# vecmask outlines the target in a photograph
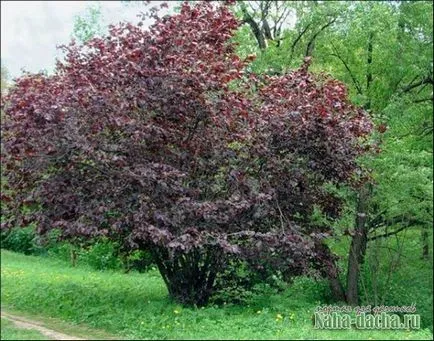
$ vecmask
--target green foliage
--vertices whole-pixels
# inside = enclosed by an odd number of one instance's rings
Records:
[[[378,305],[401,306],[415,304],[416,308],[416,313],[421,315],[421,326],[432,330],[433,326],[433,309],[432,305],[433,297],[432,286],[433,288],[432,254],[428,260],[421,260],[421,251],[415,251],[420,249],[420,232],[416,229],[406,231],[397,237],[372,241],[373,245],[368,249],[365,263],[363,266],[363,277],[361,283],[361,291],[364,304]],[[432,246],[432,234],[430,234],[428,243]]]
[[[39,255],[64,261],[71,262],[71,254],[74,250],[77,255],[77,263],[84,265],[96,270],[116,270],[146,272],[154,266],[150,253],[144,250],[137,250],[125,255],[121,253],[118,244],[103,238],[95,240],[88,245],[80,247],[69,242],[58,240],[58,230],[52,230],[46,235],[42,237],[36,233],[34,224],[23,228],[15,228],[1,231],[1,248],[29,255]]]
[[[20,228],[15,228],[8,230],[1,230],[1,247],[9,250],[26,254],[36,254],[41,250],[37,243],[37,239],[34,226],[31,225],[26,227]]]
[[[79,251],[78,261],[83,262],[88,265],[97,270],[116,270],[121,268],[122,264],[120,259],[118,255],[118,246],[114,243],[110,241],[105,239],[98,240],[87,248]]]
[[[238,51],[243,57],[256,52],[257,58],[252,65],[252,71],[267,72],[271,68],[278,72],[285,72],[300,65],[314,36],[312,52],[313,60],[310,70],[317,72],[328,72],[348,85],[352,101],[367,108],[378,125],[379,132],[375,138],[383,152],[373,153],[359,162],[366,168],[371,169],[374,187],[368,210],[369,237],[400,231],[397,237],[408,236],[401,241],[412,248],[413,255],[421,256],[423,246],[431,250],[431,244],[426,243],[426,234],[431,235],[433,220],[433,178],[432,174],[433,130],[433,86],[433,3],[428,1],[375,2],[371,1],[333,2],[313,2],[287,2],[295,14],[295,25],[286,25],[278,41],[269,41],[268,47],[261,51],[248,24],[244,25],[237,35]],[[342,218],[334,224],[336,240],[329,243],[333,251],[342,256],[340,263],[344,273],[348,252],[345,234],[353,229],[355,219],[356,193],[347,193]],[[318,209],[312,216],[312,221],[322,226],[330,225]],[[399,251],[375,261],[380,267],[389,264],[389,260],[399,256]],[[368,242],[368,253],[377,252],[384,246],[374,242]],[[407,272],[404,264],[400,262],[395,269],[395,273],[402,276]],[[408,285],[399,289],[408,297],[412,296]],[[261,18],[261,13],[257,12],[255,18]],[[408,238],[410,232],[416,239]],[[328,22],[333,23],[323,30]],[[369,299],[364,295],[365,304]]]
[[[286,63],[284,59],[287,54],[281,54],[282,48],[277,47],[273,42],[265,51],[260,51],[255,42],[255,38],[251,32],[250,28],[246,25],[243,25],[237,32],[233,40],[238,43],[237,53],[241,58],[245,58],[249,55],[256,54],[256,59],[248,66],[248,70],[260,74],[266,73],[270,74],[282,72]]]
[[[141,273],[146,272],[152,269],[156,270],[155,269],[155,264],[153,260],[152,256],[150,252],[146,250],[135,250],[122,258],[123,260],[123,265],[125,270],[128,271],[132,270],[137,271]]]
[[[372,201],[372,216],[381,216],[383,220],[395,223],[408,224],[415,228],[421,227],[431,230],[433,218],[433,179],[432,138],[432,134],[424,134],[421,129],[432,117],[432,103],[431,109],[426,106],[417,106],[409,105],[408,100],[402,98],[393,100],[384,110],[385,115],[389,117],[390,129],[383,135],[382,153],[377,157],[364,161],[366,165],[373,169],[373,174],[376,184]],[[375,228],[375,234],[384,233],[384,229],[390,228],[389,224]],[[400,115],[396,115],[398,111]]]
[[[52,245],[46,249],[46,254],[49,258],[58,259],[66,262],[70,262],[71,260],[71,253],[74,248],[75,250],[75,247],[71,244],[67,242],[60,242],[53,245]]]
[[[9,75],[7,70],[5,66],[1,62],[1,94],[3,95],[5,92],[8,86],[8,81]]]
[[[101,238],[92,243],[86,248],[80,248],[78,251],[78,262],[86,265],[96,270],[121,270],[127,272],[132,271],[136,271],[141,273],[149,271],[153,268],[155,269],[155,264],[150,253],[145,250],[137,250],[124,254],[120,250],[118,243],[109,240],[105,238]],[[70,251],[71,246],[69,248]]]
[[[95,5],[89,5],[86,9],[85,13],[81,15],[75,17],[73,32],[72,37],[78,40],[79,42],[84,43],[94,37],[103,33],[102,19],[101,4],[97,4]]]
[[[276,293],[285,289],[289,285],[282,278],[281,274],[277,273],[273,273],[272,269],[259,271],[255,271],[247,262],[233,258],[227,265],[224,271],[216,277],[216,292],[212,298],[212,302],[219,304],[225,304],[229,303],[238,304],[249,304],[252,298],[258,295],[271,295]]]

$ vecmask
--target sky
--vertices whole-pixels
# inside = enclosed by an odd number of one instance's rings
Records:
[[[101,7],[103,23],[105,25],[117,23],[124,20],[138,22],[138,15],[145,7],[138,2],[128,6],[118,1],[5,1],[1,0],[1,64],[7,68],[10,80],[21,75],[21,69],[32,72],[37,72],[41,70],[52,71],[55,64],[55,58],[63,55],[56,49],[56,45],[66,44],[70,41],[73,30],[75,16],[86,14],[86,8],[99,3]]]

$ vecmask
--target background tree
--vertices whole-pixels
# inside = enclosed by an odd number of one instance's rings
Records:
[[[5,66],[1,62],[1,94],[4,95],[6,90],[8,86],[8,79],[9,77],[8,72]]]
[[[86,9],[82,15],[75,16],[73,31],[72,36],[74,38],[79,42],[84,43],[96,36],[101,36],[104,31],[102,23],[102,16],[101,7],[100,3],[95,5],[89,5]]]
[[[426,243],[432,224],[432,86],[432,26],[432,3],[424,1],[414,2],[286,2],[286,6],[292,10],[283,25],[278,44],[268,44],[265,48],[258,43],[257,34],[251,25],[244,25],[238,33],[237,39],[240,43],[239,54],[257,53],[257,58],[250,69],[265,71],[271,68],[278,73],[299,66],[306,55],[313,55],[312,71],[326,70],[349,85],[350,96],[353,101],[371,112],[379,127],[381,133],[378,138],[383,151],[364,160],[364,164],[373,171],[373,183],[354,195],[348,203],[353,205],[354,227],[349,230],[352,242],[347,258],[349,263],[347,267],[347,300],[354,304],[358,302],[359,273],[369,241],[396,235],[409,228],[422,230],[422,252],[425,258],[429,247]],[[238,17],[243,18],[247,9],[251,18],[260,18],[266,15],[262,6],[248,7],[242,2],[238,2]]]

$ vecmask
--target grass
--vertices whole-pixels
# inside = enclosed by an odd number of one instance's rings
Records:
[[[49,339],[37,331],[33,330],[24,329],[15,327],[13,323],[7,320],[2,318],[1,321],[1,340],[45,340]]]
[[[278,295],[254,297],[248,306],[225,305],[221,307],[213,306],[199,309],[183,307],[169,300],[163,281],[157,272],[123,274],[118,272],[99,272],[83,267],[72,269],[68,263],[53,259],[24,255],[2,250],[1,285],[1,299],[3,307],[8,310],[59,318],[70,323],[99,328],[123,338],[144,339],[350,339],[432,339],[432,333],[427,329],[416,331],[376,330],[314,330],[312,323],[312,315],[316,306],[321,304],[325,284],[301,278],[283,293]]]

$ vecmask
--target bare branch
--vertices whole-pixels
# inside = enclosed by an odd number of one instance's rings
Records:
[[[323,26],[313,35],[308,44],[306,50],[305,57],[311,56],[312,54],[315,40],[319,34],[325,30],[328,27],[334,23],[337,19],[336,17],[332,19],[329,22]]]
[[[416,100],[413,101],[413,103],[419,103],[429,101],[433,101],[434,99],[432,96],[430,97]]]
[[[346,61],[337,53],[337,49],[333,46],[335,53],[329,55],[337,57],[340,61],[341,61],[348,72],[353,82],[358,94],[360,95],[364,94],[363,93],[362,89],[358,81],[353,73],[349,67]]]
[[[386,233],[379,235],[373,236],[368,238],[368,241],[376,240],[376,239],[389,237],[390,236],[395,235],[404,230],[413,226],[418,225],[424,225],[428,223],[428,222],[416,219],[411,219],[407,221],[406,221],[404,225],[391,232]]]
[[[292,44],[291,46],[291,50],[290,59],[291,61],[295,50],[295,48],[297,44],[300,40],[302,37],[307,31],[311,25],[311,23],[309,23],[299,34]]]
[[[405,225],[401,227],[394,231],[371,237],[368,238],[368,241],[372,241],[381,238],[385,238],[390,236],[395,235],[404,230],[408,228],[409,226],[410,225]]]
[[[244,2],[240,2],[240,6],[243,14],[243,20],[244,22],[249,24],[251,28],[253,33],[255,36],[258,43],[260,49],[263,50],[267,47],[266,42],[264,36],[259,27],[259,26],[248,11],[246,7]],[[249,2],[247,3],[251,6]]]
[[[428,76],[424,78],[423,78],[419,81],[415,83],[412,84],[412,82],[408,85],[404,87],[401,89],[401,93],[405,93],[410,91],[413,89],[418,87],[422,85],[429,84],[434,85],[434,82],[432,76]]]

